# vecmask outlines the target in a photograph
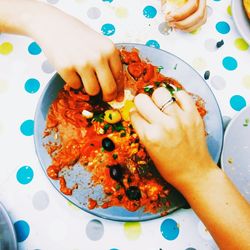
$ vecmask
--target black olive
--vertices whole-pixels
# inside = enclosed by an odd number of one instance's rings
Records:
[[[216,47],[219,48],[224,45],[224,41],[222,40],[216,43]]]
[[[210,75],[210,71],[208,69],[204,74],[204,79],[207,80],[209,79]]]
[[[117,181],[122,181],[123,177],[123,171],[121,165],[117,164],[118,165],[114,165],[110,166],[110,174],[111,178]]]
[[[112,140],[108,138],[104,138],[102,141],[102,146],[104,149],[105,150],[110,152],[114,150],[115,148],[115,146]]]
[[[140,200],[141,196],[141,193],[138,187],[136,186],[131,186],[126,190],[126,194],[129,200],[138,200],[136,201]]]

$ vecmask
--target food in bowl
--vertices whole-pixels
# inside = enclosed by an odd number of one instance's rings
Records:
[[[105,195],[103,199],[99,201],[89,196],[88,209],[105,208],[116,206],[123,207],[130,211],[135,211],[141,208],[150,213],[166,213],[170,207],[169,194],[172,188],[159,174],[132,126],[129,117],[129,110],[134,106],[133,101],[134,96],[139,93],[144,93],[150,96],[157,87],[164,86],[173,94],[184,87],[177,80],[163,75],[161,71],[163,67],[152,65],[149,61],[140,59],[139,50],[133,49],[129,51],[121,48],[120,53],[124,68],[125,97],[122,102],[104,102],[100,96],[91,97],[85,93],[84,89],[76,90],[65,88],[61,90],[51,105],[48,112],[44,137],[51,136],[59,140],[55,142],[48,141],[45,145],[48,153],[51,157],[52,163],[47,169],[47,174],[51,179],[59,181],[61,192],[66,195],[71,195],[77,187],[77,183],[69,188],[62,171],[66,168],[71,168],[77,163],[90,172],[92,185],[101,185]],[[204,100],[193,94],[198,109],[202,117],[206,115]]]

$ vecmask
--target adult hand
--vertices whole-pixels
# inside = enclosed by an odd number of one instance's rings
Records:
[[[171,100],[171,96],[169,92],[166,88],[162,87],[155,90],[151,98],[143,93],[135,97],[135,103],[137,110],[132,111],[131,116],[131,120],[134,127],[146,149],[161,175],[171,184],[178,188],[187,183],[195,183],[195,178],[202,178],[204,173],[210,167],[214,168],[214,164],[209,154],[205,137],[204,124],[202,119],[198,112],[194,102],[191,96],[183,90],[176,92],[175,97],[177,100],[166,106],[162,111],[160,109],[167,100]]]
[[[189,0],[185,1],[167,0],[162,0],[162,6],[165,16],[165,18],[169,25],[171,27],[182,30],[186,32],[190,32],[195,30],[205,23],[207,18],[206,4],[206,0]]]

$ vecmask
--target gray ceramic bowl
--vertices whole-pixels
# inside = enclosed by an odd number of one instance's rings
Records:
[[[250,139],[250,105],[240,111],[230,122],[226,129],[224,140],[224,145],[221,157],[221,164],[222,168],[240,192],[250,204]]]
[[[216,162],[218,162],[222,148],[223,134],[223,128],[221,114],[215,98],[211,90],[201,76],[189,65],[176,56],[165,51],[138,44],[117,44],[117,47],[124,47],[128,50],[135,48],[139,49],[141,58],[148,59],[155,65],[165,67],[162,71],[165,75],[171,76],[178,80],[188,91],[197,94],[205,100],[208,113],[205,118],[206,129],[208,133],[207,140],[207,144],[211,155]],[[93,190],[88,187],[86,183],[90,180],[90,174],[80,166],[76,164],[72,170],[66,172],[64,176],[69,187],[78,182],[78,189],[75,189],[72,196],[64,196],[75,205],[86,211],[98,216],[109,219],[123,221],[137,221],[153,219],[162,216],[158,214],[143,213],[143,208],[135,212],[130,212],[123,208],[119,207],[113,207],[106,209],[99,208],[92,210],[88,210],[87,206],[88,196],[97,199],[103,196],[102,187],[98,186]],[[46,174],[46,169],[51,163],[51,159],[44,147],[43,143],[49,140],[53,141],[53,137],[44,139],[42,137],[45,126],[47,113],[51,104],[56,97],[59,90],[63,87],[64,83],[57,73],[49,82],[41,96],[37,108],[35,118],[35,145],[37,154],[43,169]],[[171,207],[169,213],[185,205],[186,203],[183,197],[177,191],[173,191],[170,197]],[[60,192],[58,182],[50,179],[54,187]]]
[[[0,250],[2,249],[5,250],[17,250],[17,241],[15,232],[14,227],[10,218],[4,206],[3,206],[0,201]]]

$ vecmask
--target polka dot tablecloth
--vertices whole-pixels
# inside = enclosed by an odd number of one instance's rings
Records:
[[[26,37],[4,34],[0,34],[0,145],[1,153],[0,176],[0,199],[7,209],[15,227],[19,249],[36,250],[82,250],[128,250],[132,249],[155,250],[170,250],[219,249],[204,226],[191,209],[181,209],[171,215],[151,221],[128,223],[108,221],[89,214],[77,208],[61,196],[51,185],[39,164],[34,147],[33,139],[34,127],[34,112],[40,95],[44,87],[55,72],[37,43]],[[160,9],[160,2],[156,0],[141,1],[127,0],[47,0],[47,3],[55,6],[70,14],[75,16],[99,32],[116,42],[135,42],[166,50],[180,57],[193,66],[207,81],[218,101],[225,123],[249,103],[250,90],[249,47],[237,31],[231,15],[230,0],[208,0],[208,21],[203,27],[192,33],[167,30]]]

